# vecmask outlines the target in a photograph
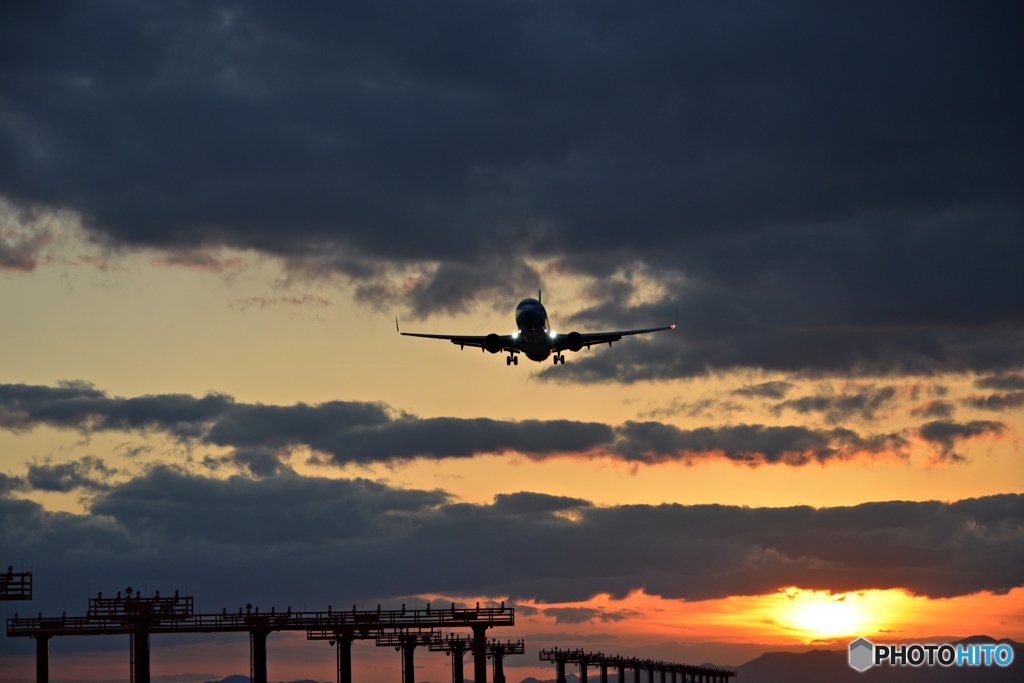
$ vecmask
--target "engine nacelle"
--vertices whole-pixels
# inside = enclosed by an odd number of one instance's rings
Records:
[[[574,352],[580,351],[583,346],[582,335],[578,332],[569,332],[566,338],[567,348]]]
[[[484,346],[485,350],[493,354],[499,353],[502,349],[502,343],[499,335],[495,333],[491,333],[485,337]]]

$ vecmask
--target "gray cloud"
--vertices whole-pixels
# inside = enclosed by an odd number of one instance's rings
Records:
[[[787,408],[802,414],[821,413],[830,424],[838,424],[854,417],[869,421],[875,419],[878,411],[892,407],[897,392],[894,386],[885,386],[877,388],[872,386],[856,392],[835,394],[830,392],[821,393],[780,402],[771,407],[777,415]]]
[[[922,425],[918,430],[918,436],[927,442],[934,444],[938,449],[935,455],[936,462],[960,462],[965,460],[964,456],[954,451],[958,444],[973,439],[999,437],[1007,430],[1007,426],[1001,422],[978,420],[961,423],[944,420],[937,420]]]
[[[12,492],[23,489],[25,486],[25,480],[22,478],[9,475],[4,473],[0,473],[0,496],[4,496],[8,495]]]
[[[561,382],[642,381],[693,376],[735,368],[758,368],[789,373],[859,377],[919,375],[1018,368],[1024,353],[1024,300],[1011,302],[1006,288],[1024,287],[1024,276],[1010,261],[1024,252],[1019,225],[1024,218],[996,219],[980,215],[955,219],[953,227],[936,220],[913,229],[913,236],[893,243],[882,219],[806,230],[763,231],[746,236],[741,254],[735,255],[721,245],[707,245],[713,254],[692,247],[683,258],[699,271],[701,261],[727,260],[728,266],[709,276],[722,282],[704,283],[687,268],[694,283],[659,300],[639,306],[627,306],[628,296],[616,295],[572,316],[571,326],[583,330],[642,326],[671,321],[674,309],[680,311],[677,331],[643,340],[628,340],[613,350],[575,354],[564,368],[543,370],[543,378]],[[951,256],[959,247],[970,251],[969,225],[992,223],[992,239],[1008,252],[977,257],[1002,264],[973,284],[978,292],[956,291],[966,266]],[[601,269],[580,262],[580,270],[601,277]],[[949,301],[965,301],[964,308],[942,308]],[[999,312],[990,306],[997,300],[1007,305]],[[968,301],[983,301],[978,310],[971,310]]]
[[[640,413],[641,417],[653,418],[666,417],[682,414],[692,418],[701,417],[708,419],[721,419],[720,416],[731,413],[735,411],[742,410],[742,406],[733,401],[723,401],[713,398],[703,398],[690,402],[685,401],[678,397],[661,407]]]
[[[196,540],[243,545],[260,545],[287,542],[317,543],[327,539],[369,539],[401,533],[409,516],[424,512],[451,500],[445,492],[395,489],[366,479],[336,480],[287,476],[276,479],[274,484],[261,486],[246,478],[236,476],[223,480],[190,475],[159,466],[149,475],[133,479],[119,486],[93,504],[92,514],[112,516],[133,535],[162,537],[174,541]],[[312,505],[292,505],[304,498],[311,500]],[[218,510],[215,517],[205,515]],[[143,508],[146,515],[137,515]]]
[[[29,465],[26,479],[30,488],[41,491],[64,492],[80,489],[95,491],[108,489],[107,480],[118,471],[108,467],[102,459],[94,456],[84,456],[76,461],[55,464],[47,463],[42,464],[34,463]]]
[[[698,460],[720,455],[727,459],[752,465],[785,463],[794,466],[802,466],[812,462],[824,463],[836,460],[847,460],[859,457],[908,457],[908,442],[899,434],[883,434],[864,437],[849,429],[818,430],[797,426],[742,425],[688,430],[657,422],[627,422],[618,430],[619,440],[615,448],[626,461],[659,462],[674,460]]]
[[[27,430],[42,424],[57,428],[68,428],[86,431],[124,431],[153,429],[184,438],[197,436],[205,425],[224,412],[234,400],[222,395],[211,394],[198,399],[189,395],[166,394],[125,399],[108,397],[105,393],[84,382],[63,382],[57,387],[25,385],[0,385],[0,427],[13,431]]]
[[[985,590],[1003,592],[1024,584],[1024,495],[1004,495],[946,503],[885,502],[835,508],[754,508],[714,505],[638,505],[598,507],[572,500],[573,516],[559,514],[566,501],[539,504],[542,494],[531,494],[529,505],[458,503],[441,491],[400,490],[365,480],[330,480],[293,475],[257,480],[240,477],[215,480],[157,467],[145,475],[99,493],[87,514],[49,513],[31,501],[0,498],[0,553],[30,560],[39,581],[60,575],[33,610],[74,610],[87,586],[109,590],[141,582],[166,590],[190,586],[205,605],[235,607],[240,604],[339,604],[427,593],[534,598],[553,602],[581,600],[604,591],[620,597],[632,590],[691,600],[771,592],[785,586],[837,591],[898,588],[933,597],[947,597]],[[298,580],[281,582],[283,568]]]
[[[1003,411],[1018,408],[1024,406],[1024,391],[1008,392],[996,393],[984,396],[971,395],[961,400],[963,403],[978,409],[994,411]]]
[[[524,297],[540,288],[540,277],[536,270],[521,258],[496,256],[477,263],[444,263],[428,274],[396,282],[396,277],[385,274],[380,277],[364,279],[355,289],[356,300],[382,307],[404,298],[415,318],[423,318],[436,313],[456,314],[468,312],[472,304],[479,302],[507,301],[509,292],[521,293]]]
[[[944,400],[936,399],[914,407],[910,409],[909,414],[915,416],[920,417],[949,418],[953,415],[955,408],[953,404]]]
[[[730,393],[734,395],[750,398],[759,398],[782,399],[795,385],[789,382],[783,381],[769,381],[732,390]]]
[[[286,4],[251,2],[227,15],[200,3],[137,5],[82,3],[52,8],[5,6],[0,12],[0,194],[21,206],[63,207],[81,212],[94,239],[120,247],[146,245],[198,259],[204,247],[230,245],[279,256],[299,275],[339,274],[355,283],[358,298],[376,305],[404,302],[414,313],[459,312],[478,300],[510,307],[539,282],[531,259],[550,259],[559,271],[603,279],[623,263],[639,263],[674,285],[661,303],[625,309],[627,287],[596,286],[603,299],[577,319],[614,325],[681,314],[675,338],[629,344],[560,369],[562,381],[634,380],[686,376],[739,367],[852,374],[1014,370],[1024,355],[1023,192],[1024,59],[1018,48],[1016,7],[871,2],[848,5],[742,3],[740,9],[721,6],[447,2],[415,10],[390,4],[322,6],[312,14]],[[32,247],[0,240],[0,257],[16,268],[32,268]],[[408,282],[407,268],[424,276]]]
[[[4,235],[0,232],[0,270],[29,272],[35,269],[39,259],[39,255],[42,250],[50,241],[45,234],[39,234],[19,239],[4,239]]]
[[[638,463],[724,458],[752,465],[784,463],[795,466],[861,457],[906,457],[907,441],[898,434],[861,435],[848,429],[819,430],[797,426],[729,425],[686,430],[659,422],[627,422],[619,426],[567,420],[497,420],[486,418],[421,418],[394,410],[384,404],[336,401],[313,405],[279,406],[237,403],[229,396],[214,393],[201,398],[184,395],[157,395],[134,398],[111,397],[85,383],[67,383],[57,387],[0,384],[0,427],[16,431],[43,425],[87,432],[158,430],[185,442],[233,449],[227,456],[206,456],[203,462],[213,469],[229,463],[262,477],[287,471],[283,461],[295,447],[306,446],[335,464],[388,462],[420,458],[467,458],[482,454],[515,452],[537,460],[564,455],[584,457],[603,455]],[[45,471],[63,482],[73,481],[70,470],[80,465],[68,463]]]
[[[974,382],[976,387],[986,389],[1017,390],[1024,390],[1024,374],[1016,373],[1007,373],[1009,374],[996,375],[980,378]]]
[[[543,515],[586,507],[593,505],[586,500],[562,496],[554,496],[529,492],[520,492],[511,494],[499,494],[494,497],[494,509],[504,513],[524,515],[538,514]]]

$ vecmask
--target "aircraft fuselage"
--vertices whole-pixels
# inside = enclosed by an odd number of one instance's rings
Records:
[[[531,360],[539,362],[546,360],[550,355],[554,345],[554,339],[550,331],[548,318],[546,310],[540,301],[532,298],[528,298],[521,301],[516,308],[515,315],[517,330],[515,334],[517,348]]]

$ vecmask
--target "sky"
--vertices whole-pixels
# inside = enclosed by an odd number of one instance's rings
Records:
[[[514,604],[517,625],[493,636],[527,639],[527,655],[507,661],[509,679],[554,676],[535,656],[540,647],[580,647],[694,663],[740,664],[764,652],[840,648],[858,636],[891,641],[981,634],[1024,641],[1024,90],[1023,12],[1018,3],[463,3],[56,3],[0,6],[0,563],[33,570],[34,601],[4,604],[5,613],[81,614],[96,591],[187,589],[206,613],[251,605],[319,609],[332,605]],[[397,330],[448,334],[512,333],[515,304],[540,290],[554,330],[592,332],[676,324],[676,329],[567,355],[565,364],[504,363],[501,356],[396,334]],[[248,671],[248,643],[245,637],[153,637],[153,675],[159,683],[196,683]],[[50,668],[53,681],[120,681],[128,665],[126,638],[54,639]],[[294,633],[270,636],[270,679],[334,679],[332,650]],[[399,655],[363,642],[354,648],[357,678],[399,679]],[[34,681],[32,642],[0,638],[4,680]],[[436,682],[451,678],[443,656],[419,653],[417,679]]]

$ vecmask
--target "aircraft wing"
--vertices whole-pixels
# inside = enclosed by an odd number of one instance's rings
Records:
[[[468,347],[484,349],[487,336],[458,335],[447,335],[401,332],[396,319],[396,329],[400,335],[434,339],[447,340],[461,348]],[[511,335],[496,335],[500,341],[501,348],[498,350],[507,351],[512,351],[515,347],[515,338]]]
[[[622,339],[622,337],[675,329],[675,324],[667,326],[642,329],[607,332],[558,334],[555,338],[555,349],[560,351],[568,349],[573,350],[573,345],[578,344],[580,348],[585,347],[589,349],[592,345],[609,344]],[[578,339],[572,339],[576,334],[578,334]]]

